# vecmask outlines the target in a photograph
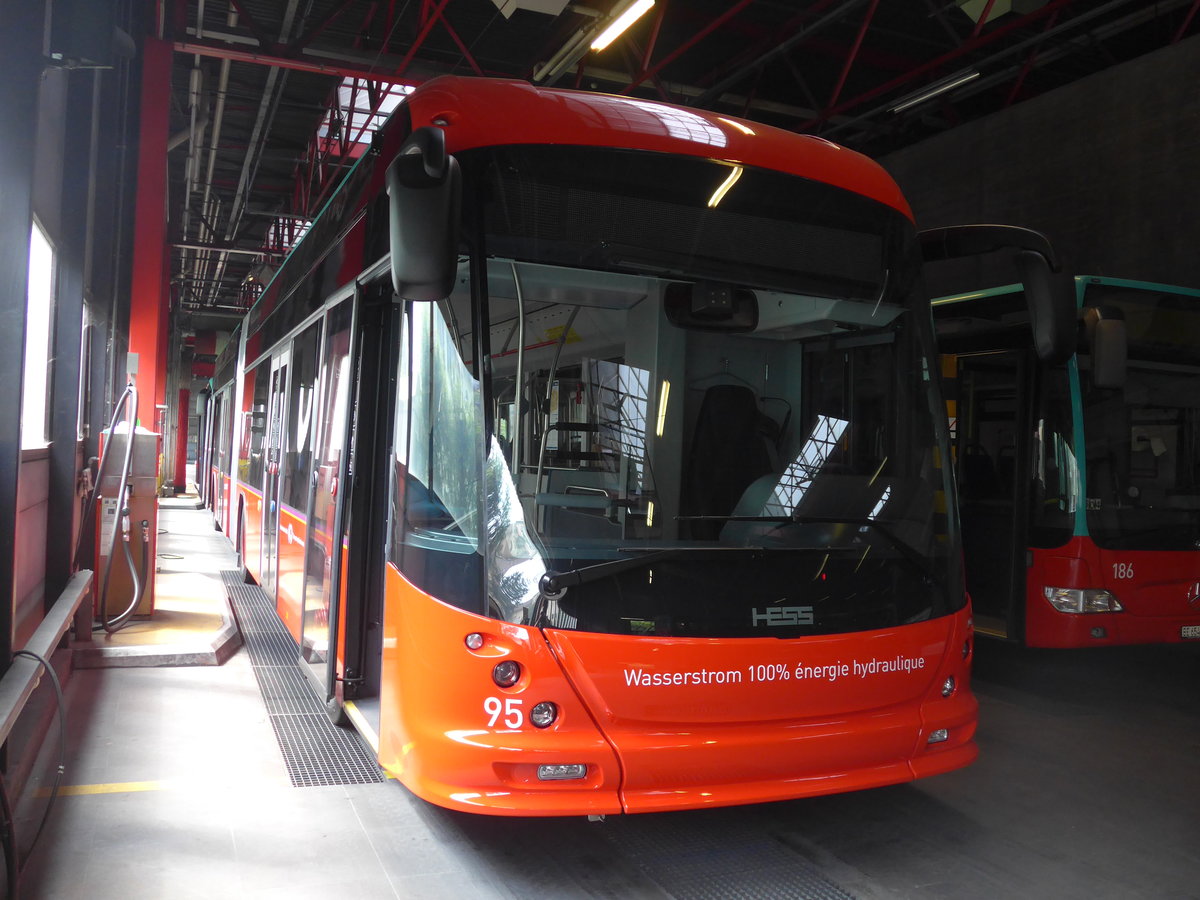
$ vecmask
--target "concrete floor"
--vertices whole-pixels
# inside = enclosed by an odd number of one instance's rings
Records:
[[[154,898],[430,898],[629,897],[1090,898],[1200,898],[1200,646],[1065,652],[1025,651],[980,641],[974,686],[981,702],[979,762],[966,770],[908,785],[801,801],[728,809],[587,821],[494,819],[447,812],[415,799],[396,783],[292,788],[244,650],[219,667],[99,669],[75,672],[68,691],[69,749],[63,794],[23,874],[21,898]]]

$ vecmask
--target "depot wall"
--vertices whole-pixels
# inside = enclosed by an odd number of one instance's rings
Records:
[[[1200,286],[1200,216],[1196,212],[1200,163],[1200,37],[1193,37],[897,152],[881,160],[907,194],[921,228],[984,221],[1026,225],[1045,232],[1056,245],[1066,271]],[[948,264],[929,274],[934,295],[1015,280],[999,260]]]

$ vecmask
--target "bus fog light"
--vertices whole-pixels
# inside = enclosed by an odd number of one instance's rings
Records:
[[[510,660],[506,660],[496,664],[493,670],[493,679],[496,685],[500,687],[510,687],[516,684],[519,680],[521,676],[521,667],[517,662]]]
[[[468,648],[472,650],[477,650],[481,649],[484,643],[484,638],[482,634],[478,633],[470,633],[465,638],[465,643]]]
[[[926,743],[931,744],[947,741],[949,736],[948,728],[940,728],[930,733]]]
[[[1089,589],[1076,589],[1044,587],[1044,596],[1056,610],[1066,613],[1079,614],[1118,612],[1123,611],[1123,607],[1114,595],[1107,590]]]
[[[576,780],[586,778],[587,764],[551,764],[551,765],[538,765],[537,775],[539,780]]]
[[[548,727],[556,721],[558,714],[558,707],[552,702],[544,701],[536,704],[530,712],[530,721],[535,727],[544,728]]]
[[[943,683],[941,692],[943,697],[948,697],[955,692],[956,682],[953,675],[947,677]]]

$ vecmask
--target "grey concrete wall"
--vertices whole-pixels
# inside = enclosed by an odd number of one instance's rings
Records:
[[[1026,225],[1044,231],[1054,243],[1066,270],[1075,274],[1103,274],[1200,287],[1200,36],[1185,40],[880,159],[906,192],[920,227],[987,221]],[[934,294],[1016,280],[1005,262],[994,258],[985,261],[947,264],[929,272]]]

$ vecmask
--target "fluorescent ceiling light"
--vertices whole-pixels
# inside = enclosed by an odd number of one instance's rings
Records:
[[[977,70],[968,70],[933,83],[926,88],[901,100],[888,109],[891,113],[897,113],[954,89],[979,77],[981,73]]]
[[[654,0],[636,0],[611,23],[599,36],[592,41],[590,48],[595,51],[603,50],[643,15],[654,6]]]

